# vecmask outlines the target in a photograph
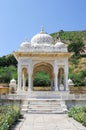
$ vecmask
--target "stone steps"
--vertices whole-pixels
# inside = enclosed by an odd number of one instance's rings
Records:
[[[39,114],[63,114],[63,111],[59,110],[59,111],[52,110],[54,111],[50,110],[30,110],[32,111],[28,111],[28,113]]]
[[[61,100],[53,99],[55,100],[49,99],[27,99],[29,100],[25,100],[22,105],[22,112],[25,113],[66,113],[67,112],[67,108],[65,104],[65,101]]]

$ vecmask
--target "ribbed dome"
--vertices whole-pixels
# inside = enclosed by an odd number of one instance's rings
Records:
[[[66,45],[62,42],[61,41],[60,39],[55,45],[55,47],[62,48],[66,47],[64,46]]]
[[[45,33],[43,29],[42,31],[34,36],[31,40],[31,44],[34,45],[50,45],[54,43],[54,41],[52,37],[48,34],[46,32]]]
[[[21,43],[20,47],[28,47],[30,43],[28,40],[25,40],[25,41]]]

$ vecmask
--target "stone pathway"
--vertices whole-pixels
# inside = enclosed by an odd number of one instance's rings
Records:
[[[82,126],[82,125],[71,118],[70,118],[65,114],[25,114],[24,116],[24,120],[18,124],[14,130],[86,130],[86,127]]]

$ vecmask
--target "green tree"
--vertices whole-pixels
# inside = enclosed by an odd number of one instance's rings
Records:
[[[34,77],[34,86],[50,86],[50,81],[49,74],[43,71],[39,71],[41,72],[37,72]]]
[[[86,70],[82,71],[78,72],[80,73],[74,73],[70,72],[69,74],[69,78],[73,80],[75,86],[86,86]]]
[[[17,61],[13,55],[11,54],[7,56],[6,59],[7,66],[8,66],[12,65],[17,66]]]
[[[69,43],[68,50],[70,52],[74,52],[75,57],[76,56],[80,56],[80,52],[84,52],[84,44],[81,39],[75,39],[70,45]]]
[[[12,78],[16,79],[17,81],[17,68],[16,67],[11,65],[12,66],[6,67],[0,67],[0,83],[9,83]]]
[[[14,65],[16,68],[17,64],[17,61],[13,55],[11,54],[6,56],[0,57],[0,67],[7,67],[11,65]]]

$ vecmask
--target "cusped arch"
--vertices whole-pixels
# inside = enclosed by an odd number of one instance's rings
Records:
[[[54,74],[53,73],[53,66],[49,63],[45,62],[42,62],[35,64],[33,68],[33,78],[35,74],[36,73],[40,71],[44,71],[48,73],[50,77],[51,78],[52,78]]]

